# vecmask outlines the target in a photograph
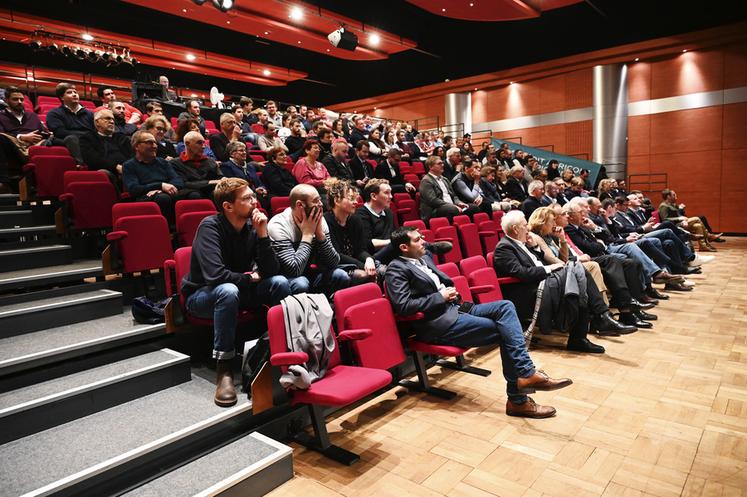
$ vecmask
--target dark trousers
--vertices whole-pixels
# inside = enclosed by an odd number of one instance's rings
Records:
[[[65,146],[68,150],[70,154],[75,160],[77,164],[84,164],[84,160],[80,148],[79,139],[79,135],[69,135],[64,138],[54,138],[52,142],[54,146],[55,145],[60,146]]]
[[[632,259],[623,259],[610,255],[604,255],[593,258],[593,260],[599,263],[605,283],[611,292],[611,302],[612,306],[617,308],[629,306],[633,297],[640,298],[643,293],[643,289],[640,279],[640,274],[643,270],[640,263]]]

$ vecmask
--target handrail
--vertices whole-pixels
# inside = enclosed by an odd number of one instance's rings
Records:
[[[640,173],[636,174],[628,175],[627,182],[628,191],[635,190],[640,190],[644,192],[658,192],[666,188],[668,184],[668,173]],[[653,188],[653,185],[660,185],[660,188]],[[639,177],[644,179],[640,181],[634,179]],[[640,185],[638,184],[647,186],[634,187],[634,185]],[[654,177],[658,177],[660,179],[654,179]]]
[[[543,149],[549,147],[551,152],[555,153],[554,152],[554,144],[550,144],[548,145],[544,145],[534,146],[531,148]]]

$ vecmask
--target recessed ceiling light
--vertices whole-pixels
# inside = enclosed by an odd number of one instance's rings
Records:
[[[687,51],[687,49],[683,49],[682,52],[682,53],[686,53]]]
[[[375,33],[374,33],[369,36],[369,43],[372,45],[376,46],[380,43],[381,39],[380,35]]]
[[[474,3],[469,3],[469,6],[472,7],[474,6]]]
[[[638,62],[640,60],[637,56],[634,60],[636,62]]]
[[[264,69],[263,71],[263,75],[265,76],[269,76],[271,75],[271,71],[267,69]]]
[[[442,10],[441,8],[442,12],[446,12],[446,8],[442,8]]]
[[[474,88],[474,91],[478,91],[478,88]]]
[[[192,54],[186,54],[186,58],[188,61],[192,61],[196,60],[196,56]]]
[[[448,78],[443,81],[448,82],[451,80]]]
[[[269,31],[265,31],[264,34],[265,35],[269,35],[270,34]]]
[[[193,94],[192,92],[191,97],[196,98],[198,95],[194,93]]]
[[[94,39],[94,38],[91,34],[87,33],[85,33],[82,35],[82,39],[86,41],[93,41]]]
[[[512,85],[515,83],[512,81],[510,81],[509,84]]]
[[[225,21],[227,22],[225,23],[230,25],[231,23],[231,21]]]
[[[186,13],[187,11],[186,7],[185,9],[184,7],[182,10],[183,13]]]
[[[291,8],[289,16],[292,19],[296,21],[300,21],[303,17],[303,11],[300,7],[296,6],[295,6]]]
[[[330,49],[326,49],[326,52],[330,52]]]
[[[374,107],[374,110],[377,110],[377,107]]]
[[[300,40],[296,43],[301,44],[302,42]]]

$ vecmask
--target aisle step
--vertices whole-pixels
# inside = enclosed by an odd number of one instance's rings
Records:
[[[40,267],[7,272],[0,272],[0,292],[41,287],[54,284],[66,284],[80,282],[85,279],[102,276],[102,268],[100,260],[86,260],[62,265]]]
[[[0,306],[0,338],[8,337],[41,330],[52,327],[82,322],[102,317],[120,314],[122,310],[122,293],[106,289],[97,289],[72,294],[19,302]]]
[[[23,210],[14,210],[0,211],[0,229],[24,226],[29,226],[33,224],[33,215],[31,209],[25,209]]]
[[[19,248],[4,250],[0,250],[0,273],[5,272],[39,267],[69,264],[72,262],[72,248],[68,245],[55,244],[55,245],[42,246],[26,248]]]
[[[0,444],[23,437],[155,392],[188,381],[190,377],[189,356],[167,349],[161,349],[39,383],[26,386],[0,394]]]

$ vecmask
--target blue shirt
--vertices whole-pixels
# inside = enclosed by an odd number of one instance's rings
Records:
[[[161,183],[169,183],[180,189],[184,187],[184,181],[169,163],[162,158],[156,157],[153,162],[147,163],[139,161],[135,158],[126,161],[123,165],[123,181],[126,191],[136,198],[145,195],[148,191],[155,190],[161,190]]]

